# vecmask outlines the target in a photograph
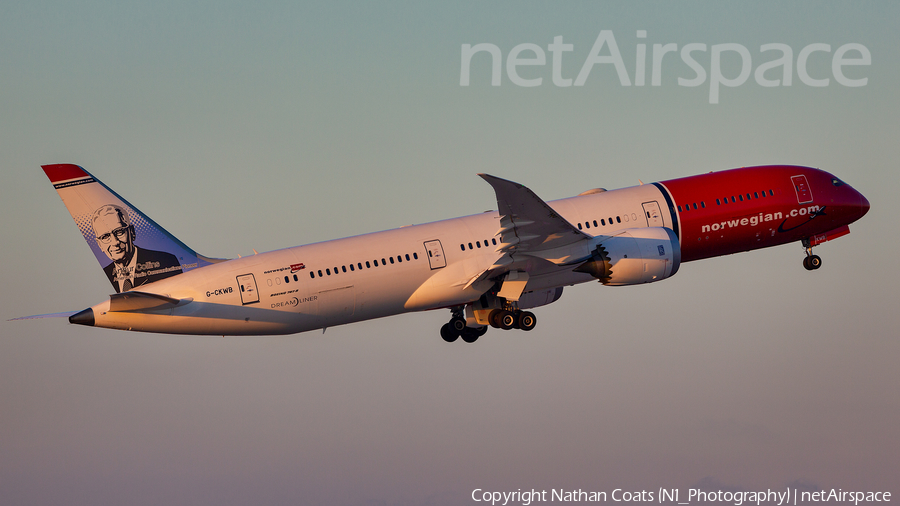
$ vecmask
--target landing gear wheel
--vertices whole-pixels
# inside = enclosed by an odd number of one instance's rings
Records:
[[[464,342],[469,343],[474,343],[483,333],[476,329],[472,328],[467,328],[462,332],[461,336]]]
[[[460,333],[454,330],[450,323],[445,323],[440,330],[440,334],[443,340],[449,343],[455,342],[459,336],[460,338]]]
[[[499,320],[500,315],[503,311],[499,309],[493,309],[489,314],[488,320],[490,325],[495,328],[501,328]]]
[[[817,255],[811,255],[804,258],[803,263],[804,267],[808,270],[815,270],[821,267],[822,263],[821,258]]]
[[[533,313],[526,311],[522,311],[517,316],[517,327],[524,331],[529,331],[533,329],[536,325],[536,317]]]
[[[452,329],[458,334],[462,333],[466,328],[466,319],[459,317],[455,317],[450,320],[449,324]]]
[[[506,310],[502,310],[497,317],[497,320],[501,329],[507,330],[511,329],[515,327],[517,321],[516,316],[513,312]]]
[[[822,262],[821,258],[817,255],[813,255],[809,257],[809,264],[812,270],[814,270],[820,268],[822,264]]]

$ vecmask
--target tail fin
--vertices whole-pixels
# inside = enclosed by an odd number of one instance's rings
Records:
[[[87,243],[106,273],[116,292],[121,292],[223,260],[208,258],[198,254],[168,232],[82,168],[72,164],[43,165],[42,167],[81,231]]]

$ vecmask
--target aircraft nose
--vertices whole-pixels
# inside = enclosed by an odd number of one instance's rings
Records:
[[[870,208],[870,204],[868,200],[859,192],[859,200],[860,218],[864,216],[868,212]]]

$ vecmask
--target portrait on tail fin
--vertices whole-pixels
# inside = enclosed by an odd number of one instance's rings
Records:
[[[104,266],[104,270],[117,293],[128,291],[136,287],[182,273],[181,264],[175,255],[165,252],[136,247],[136,233],[128,213],[124,208],[110,203],[95,210],[90,221],[98,247],[112,260],[108,265]]]

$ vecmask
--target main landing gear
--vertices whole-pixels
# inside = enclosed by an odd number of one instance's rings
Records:
[[[461,337],[464,342],[473,343],[487,332],[488,326],[469,327],[463,311],[463,307],[453,308],[452,318],[440,328],[440,336],[447,342],[454,342]],[[512,308],[508,309],[493,309],[489,314],[488,321],[492,327],[505,330],[518,329],[529,331],[535,328],[537,321],[536,316],[530,312]]]
[[[804,240],[803,245],[806,251],[806,256],[803,261],[803,266],[808,270],[815,270],[821,267],[822,263],[822,259],[817,255],[812,254],[812,247],[810,245],[808,240]]]
[[[473,343],[487,332],[487,326],[477,327],[468,327],[466,320],[459,314],[455,313],[449,322],[443,325],[440,330],[441,337],[447,342],[455,342],[460,336],[467,343]]]
[[[532,330],[536,325],[536,317],[532,312],[518,310],[494,309],[490,314],[489,319],[491,326],[505,330],[509,330],[515,328],[528,331]]]

